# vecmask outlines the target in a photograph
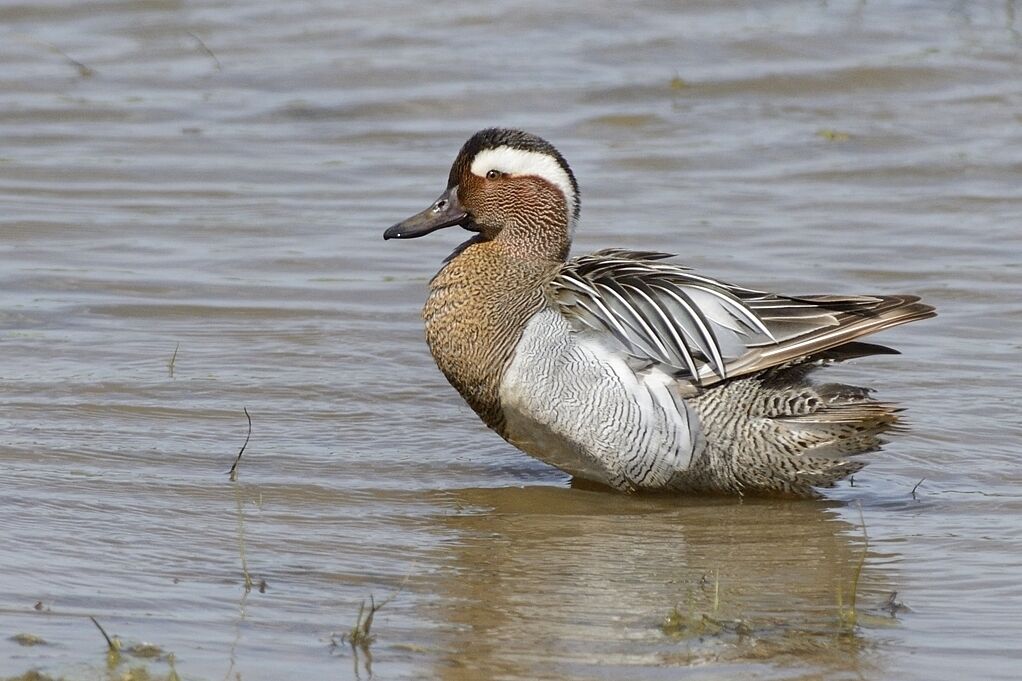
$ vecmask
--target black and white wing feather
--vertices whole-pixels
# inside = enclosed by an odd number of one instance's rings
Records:
[[[680,377],[705,386],[782,364],[808,359],[862,336],[895,325],[935,315],[932,307],[921,303],[913,296],[784,296],[732,285],[696,273],[689,269],[663,260],[670,254],[613,249],[569,260],[548,287],[550,298],[577,330],[600,333],[634,359],[668,366]]]

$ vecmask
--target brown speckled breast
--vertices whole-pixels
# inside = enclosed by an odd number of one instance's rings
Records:
[[[542,290],[561,266],[560,262],[522,258],[500,241],[472,242],[441,269],[431,282],[430,292],[423,310],[427,343],[438,366],[452,385],[490,428],[504,435],[498,394],[501,379],[528,319],[546,304]]]

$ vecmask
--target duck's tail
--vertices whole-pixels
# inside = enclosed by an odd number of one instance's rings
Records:
[[[714,471],[714,486],[723,491],[754,495],[818,496],[815,488],[831,486],[861,469],[866,463],[856,456],[878,449],[884,442],[882,435],[897,427],[899,407],[871,398],[867,389],[835,383],[816,385],[806,380],[807,369],[804,365],[732,382],[695,400],[707,442],[704,454],[693,466]]]

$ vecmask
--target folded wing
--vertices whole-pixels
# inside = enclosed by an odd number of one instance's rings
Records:
[[[874,296],[784,296],[732,285],[698,274],[675,263],[663,262],[670,254],[616,250],[601,251],[569,261],[547,288],[551,298],[577,331],[598,332],[634,360],[670,367],[678,377],[703,387],[777,366],[815,359],[828,351],[889,327],[936,315],[933,308],[908,295]]]

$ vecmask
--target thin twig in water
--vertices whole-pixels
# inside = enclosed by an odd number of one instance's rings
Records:
[[[174,371],[179,348],[181,342],[177,342],[174,350],[168,364],[169,377],[174,378]]]
[[[75,59],[54,44],[48,42],[29,35],[21,34],[14,34],[14,38],[42,46],[56,54],[60,55],[67,63],[76,68],[80,77],[85,78],[91,77],[95,74],[94,70],[83,63]]]
[[[84,78],[92,78],[97,73],[83,63],[71,55],[68,54],[55,45],[42,41],[42,43],[61,56],[70,64],[74,66],[78,69],[78,75]]]
[[[222,71],[222,64],[214,53],[198,35],[191,31],[186,31],[187,35],[194,39],[199,46],[213,61],[217,71]]]
[[[913,499],[916,499],[917,497],[916,493],[921,484],[925,481],[925,478],[923,478],[911,489],[911,495]]]
[[[114,653],[119,652],[120,648],[120,642],[111,638],[99,623],[93,616],[89,616],[89,618],[103,636],[108,646],[108,651]]]
[[[52,49],[59,54],[71,65],[75,67],[82,78],[88,78],[94,75],[95,71],[88,66],[72,57],[65,52],[54,45],[47,45]]]
[[[248,428],[246,438],[237,455],[236,459],[229,472],[229,478],[231,482],[237,481],[238,467],[240,463],[242,455],[246,448],[250,438],[252,430],[252,424],[251,417],[246,407],[242,407],[246,416],[248,424]]]

